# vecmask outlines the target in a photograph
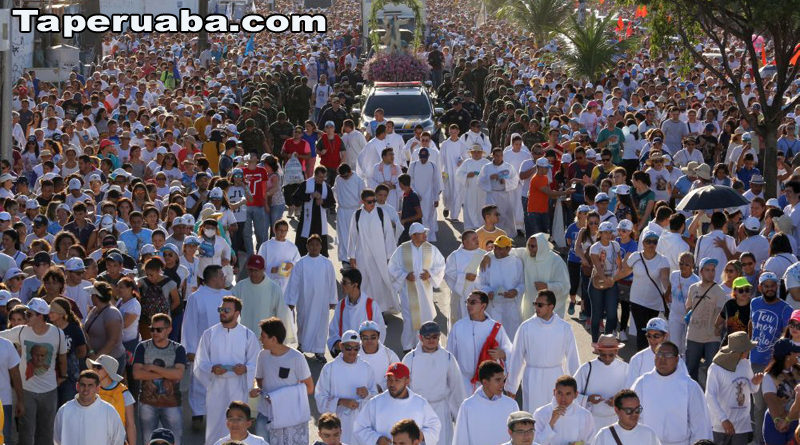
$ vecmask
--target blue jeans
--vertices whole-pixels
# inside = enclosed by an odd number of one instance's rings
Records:
[[[269,221],[269,238],[274,237],[274,233],[273,228],[274,224],[281,219],[286,208],[286,204],[279,204],[270,206],[270,214],[268,215]]]
[[[12,426],[14,422],[12,404],[7,405],[3,405],[4,419],[3,431],[3,435],[7,443],[12,440]]]
[[[599,334],[600,323],[604,315],[606,319],[604,333],[607,334],[613,333],[617,326],[618,285],[614,284],[611,288],[601,290],[596,288],[590,284],[589,289],[592,310],[591,315],[591,335],[593,344],[598,341],[600,333]]]
[[[180,407],[157,407],[141,403],[139,405],[139,414],[141,430],[141,437],[146,444],[153,430],[160,426],[173,432],[175,439],[175,445],[180,445],[183,427],[182,422],[182,415]]]
[[[245,226],[244,227],[244,242],[246,251],[248,256],[254,253],[258,248],[267,238],[269,223],[269,219],[264,207],[258,206],[247,206]],[[252,246],[252,238],[254,230],[257,242],[255,248]]]
[[[260,413],[258,413],[255,423],[255,434],[262,437],[265,441],[269,442],[270,435],[269,424],[270,423],[266,416]]]
[[[527,238],[537,233],[549,233],[549,213],[525,212],[525,217],[524,221],[525,225],[526,237]]]
[[[702,343],[687,340],[686,355],[686,364],[691,378],[701,384],[701,386],[705,387],[705,382],[699,382],[699,371],[701,358],[705,358],[705,366],[707,367],[711,364],[713,359],[720,347],[720,341],[704,343]]]

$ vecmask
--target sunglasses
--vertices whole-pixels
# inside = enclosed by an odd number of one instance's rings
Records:
[[[635,408],[620,408],[620,410],[624,412],[627,415],[637,414],[641,414],[644,408],[640,405]]]
[[[359,348],[359,346],[344,346],[343,349],[345,351],[357,351]]]
[[[92,365],[92,369],[97,370],[102,370],[103,368],[103,366],[98,364],[94,365]]]
[[[166,330],[166,328],[164,327],[149,327],[150,331],[156,333],[160,333]]]
[[[751,287],[740,287],[742,288],[737,288],[736,291],[738,293],[746,294],[747,293],[751,293],[752,289]]]
[[[372,336],[361,336],[361,340],[364,341],[375,341],[379,339],[379,336],[375,335],[370,335]]]
[[[365,200],[364,203],[367,204],[375,204],[376,200],[375,199],[371,199],[369,200]]]
[[[534,305],[539,308],[545,307],[550,305],[549,304],[549,303],[535,302]]]
[[[794,321],[790,321],[788,324],[789,327],[792,328],[796,329],[800,329],[800,322]]]
[[[233,309],[224,307],[217,307],[218,313],[223,313],[227,314],[233,312]]]

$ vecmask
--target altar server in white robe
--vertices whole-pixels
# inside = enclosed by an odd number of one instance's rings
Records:
[[[479,185],[479,175],[483,167],[492,162],[484,157],[484,152],[480,145],[472,145],[469,151],[469,158],[463,161],[456,171],[457,187],[462,191],[463,199],[462,203],[464,228],[468,230],[473,230],[483,225],[483,221],[481,211],[486,202],[486,191]]]
[[[360,154],[367,143],[366,139],[363,133],[355,128],[354,122],[350,119],[346,119],[342,126],[343,132],[341,136],[345,149],[345,162],[353,168],[357,168],[358,164],[358,159]]]
[[[510,414],[519,410],[519,406],[515,400],[503,394],[503,387],[505,376],[505,371],[501,365],[492,361],[482,362],[479,368],[479,385],[473,394],[464,401],[459,409],[456,420],[453,444],[464,445],[482,445],[493,444],[497,445],[506,442],[510,439],[506,422]]]
[[[555,387],[552,391],[552,398],[551,402],[535,410],[533,414],[535,425],[535,438],[540,445],[565,445],[577,443],[589,443],[596,432],[592,415],[589,411],[576,402],[577,394],[577,381],[569,375],[560,376],[554,383]]]
[[[486,193],[486,204],[497,205],[500,219],[497,225],[508,234],[516,234],[515,216],[517,209],[521,207],[521,198],[514,193],[519,185],[517,170],[510,164],[503,161],[503,149],[497,147],[492,150],[492,162],[483,166],[478,176],[480,186]]]
[[[395,152],[400,152],[404,147],[406,142],[404,141],[403,136],[395,131],[395,123],[391,120],[386,120],[386,139],[388,146],[392,148]]]
[[[376,199],[377,197],[377,207],[383,210],[384,215],[388,215],[395,235],[394,239],[396,244],[402,234],[404,227],[401,222],[397,208],[400,208],[389,204],[387,201],[391,190],[384,185],[379,184],[375,189]],[[399,177],[398,179],[398,185],[399,183]]]
[[[327,328],[326,324],[329,318],[330,309],[333,309],[338,301],[338,293],[334,266],[331,260],[321,255],[322,244],[319,235],[314,234],[309,237],[307,241],[308,254],[299,260],[293,270],[286,289],[285,296],[286,304],[297,314],[298,346],[302,351],[314,353],[317,360],[325,362],[324,356],[327,340]]]
[[[242,309],[240,300],[236,297],[225,296],[219,311],[219,323],[206,330],[201,337],[193,370],[194,377],[206,387],[206,405],[207,411],[206,422],[205,445],[212,445],[219,439],[227,434],[225,411],[229,403],[236,400],[248,400],[250,389],[254,380],[258,356],[260,352],[259,336],[237,322]]]
[[[424,131],[420,136],[420,144],[414,147],[412,142],[412,149],[410,152],[410,162],[421,160],[419,155],[422,149],[427,149],[429,153],[430,162],[438,167],[440,172],[442,171],[441,152],[433,141],[430,132]]]
[[[478,247],[479,243],[478,236],[474,230],[466,230],[461,234],[462,244],[447,257],[445,264],[445,281],[450,289],[450,312],[448,322],[448,326],[467,316],[466,299],[477,286],[477,275],[480,264],[486,252]]]
[[[614,396],[614,410],[618,419],[614,424],[601,428],[592,441],[592,445],[661,445],[660,441],[652,428],[639,422],[642,408],[637,394],[629,389],[623,389]],[[615,439],[615,434],[619,440]]]
[[[514,345],[508,366],[509,374],[506,386],[507,392],[516,393],[521,381],[523,390],[523,409],[532,412],[548,403],[552,397],[552,388],[556,380],[563,375],[574,375],[580,364],[575,337],[569,324],[554,313],[555,296],[551,290],[541,290],[535,299],[536,315],[522,323],[514,338]]]
[[[377,301],[382,311],[399,311],[399,303],[396,297],[388,268],[388,261],[396,248],[396,234],[391,225],[390,215],[383,209],[376,208],[376,193],[370,189],[366,189],[361,192],[361,208],[354,212],[350,224],[351,229],[349,235],[348,245],[349,261],[351,267],[358,269],[362,272],[363,285],[361,289]]]
[[[405,419],[413,419],[420,429],[425,439],[425,444],[437,444],[441,428],[441,424],[437,415],[429,403],[421,396],[408,389],[410,374],[408,367],[401,362],[391,363],[386,372],[387,382],[387,390],[367,401],[364,407],[357,416],[354,425],[354,434],[357,440],[355,443],[362,445],[381,444],[379,440],[383,438],[388,440],[383,442],[391,445],[391,429],[399,421]]]
[[[489,265],[478,273],[478,287],[489,295],[490,303],[487,311],[492,318],[502,323],[509,335],[513,337],[521,322],[520,303],[525,289],[522,263],[520,259],[509,255],[513,245],[512,239],[502,234],[495,240],[493,251],[487,254],[491,261]]]
[[[451,445],[453,437],[453,424],[459,408],[466,396],[460,370],[457,362],[450,352],[440,347],[439,342],[441,331],[437,323],[429,320],[421,326],[419,332],[419,342],[415,349],[405,355],[402,362],[409,368],[411,376],[410,388],[429,402],[439,418],[441,425],[441,429],[438,445]]]
[[[340,342],[344,332],[350,330],[357,332],[364,321],[373,321],[377,324],[380,334],[380,339],[382,343],[386,334],[386,327],[377,302],[361,291],[362,275],[358,269],[347,269],[342,272],[341,284],[344,298],[336,304],[333,316],[329,324],[328,333],[328,347],[334,357],[341,352]]]
[[[656,317],[649,320],[645,328],[648,343],[648,347],[637,353],[629,360],[625,386],[630,388],[639,377],[655,369],[655,352],[660,344],[666,341],[670,341],[667,321],[661,318]],[[680,358],[677,371],[688,374],[684,359]]]
[[[481,125],[479,120],[473,119],[470,123],[470,129],[461,136],[461,140],[468,146],[472,147],[473,146],[478,145],[484,153],[485,157],[491,155],[491,143],[488,136],[481,131]]]
[[[219,322],[218,309],[222,303],[223,297],[231,293],[225,289],[225,276],[220,265],[209,265],[203,272],[204,284],[188,297],[181,330],[181,342],[186,351],[188,361],[194,361],[201,337],[206,330]],[[192,376],[189,391],[189,403],[194,417],[206,415],[205,399],[205,386],[197,379]]]
[[[337,204],[336,211],[336,229],[338,248],[338,258],[340,262],[348,262],[350,257],[348,250],[350,225],[354,212],[360,207],[361,201],[360,195],[365,186],[364,180],[355,174],[348,164],[341,164],[338,168],[338,175],[335,180],[333,188],[334,198]]]
[[[641,422],[653,428],[663,445],[688,445],[704,439],[712,440],[711,420],[703,391],[697,382],[678,369],[679,351],[673,342],[663,342],[656,351],[655,369],[638,378],[631,389],[639,396],[643,410]]]
[[[433,299],[433,288],[440,285],[444,277],[445,263],[444,258],[439,250],[426,240],[428,229],[420,223],[413,223],[409,229],[411,240],[399,245],[389,260],[389,272],[400,298],[400,303],[403,320],[403,328],[401,336],[401,342],[404,352],[412,349],[416,343],[416,335],[422,323],[436,318],[436,310]]]
[[[361,348],[359,352],[359,358],[367,363],[373,371],[374,379],[378,388],[378,392],[381,392],[387,388],[386,381],[386,370],[391,364],[399,361],[399,358],[395,352],[385,346],[381,337],[381,331],[378,325],[375,321],[367,320],[362,322],[358,330],[361,340]]]
[[[419,159],[412,162],[408,169],[408,173],[411,178],[411,187],[418,194],[422,211],[422,221],[424,225],[430,229],[430,233],[429,238],[431,242],[435,242],[438,229],[438,221],[437,208],[439,204],[439,198],[442,186],[442,180],[441,171],[438,166],[429,160],[429,150],[426,148],[421,148],[419,155]]]
[[[459,130],[458,125],[452,124],[449,128],[450,137],[440,144],[440,151],[443,185],[443,198],[445,210],[451,219],[458,220],[461,209],[463,197],[463,191],[458,187],[457,178],[457,171],[463,161],[467,156],[467,146],[459,137]]]
[[[389,142],[386,138],[386,126],[382,124],[376,127],[375,133],[375,137],[368,141],[360,153],[358,157],[356,173],[363,179],[368,180],[371,175],[374,166],[381,161],[381,154],[383,150],[390,147]]]
[[[98,394],[100,383],[99,377],[95,371],[87,370],[82,373],[77,383],[78,391],[77,396],[60,407],[55,417],[53,432],[53,445],[85,445],[91,443],[95,443],[107,445],[124,445],[126,434],[125,429],[120,417],[115,408],[110,404],[102,400]],[[5,419],[7,423],[13,419]]]
[[[466,395],[472,394],[479,383],[477,372],[478,365],[483,361],[489,359],[500,361],[504,360],[511,355],[512,345],[502,325],[486,315],[486,309],[489,303],[488,295],[484,292],[476,289],[472,291],[467,300],[467,316],[454,323],[447,339],[447,348],[457,360],[461,372]]]
[[[286,220],[279,220],[274,226],[274,237],[266,241],[259,247],[258,254],[265,259],[266,269],[268,276],[273,280],[280,284],[282,291],[285,291],[293,266],[298,262],[301,256],[295,244],[287,240],[289,225]]]
[[[374,189],[381,184],[385,185],[389,190],[388,196],[386,202],[395,208],[399,208],[401,202],[400,200],[402,195],[400,191],[398,179],[402,172],[401,167],[395,163],[395,151],[391,148],[385,148],[381,154],[381,162],[374,165],[372,173],[367,182],[367,184],[370,188]]]
[[[314,396],[318,412],[322,413],[329,412],[335,413],[341,421],[342,428],[341,441],[345,444],[357,444],[356,438],[354,434],[354,422],[357,415],[369,399],[377,394],[377,390],[372,371],[369,365],[358,357],[360,346],[360,337],[356,331],[348,330],[342,336],[342,353],[332,361],[323,366],[316,384]]]
[[[504,161],[510,164],[518,174],[523,162],[532,158],[532,156],[529,149],[523,145],[521,135],[514,133],[511,136],[511,144],[504,149]],[[524,228],[524,215],[521,203],[522,191],[524,187],[529,185],[529,180],[520,180],[517,188],[513,190],[515,202],[520,204],[515,209],[515,224],[518,229]]]
[[[601,335],[594,352],[598,357],[582,365],[574,375],[578,388],[578,396],[576,402],[591,412],[594,420],[595,433],[601,428],[613,424],[618,419],[613,408],[613,398],[620,390],[625,389],[625,382],[627,374],[627,363],[618,358],[618,350],[625,345],[620,343],[614,335]]]

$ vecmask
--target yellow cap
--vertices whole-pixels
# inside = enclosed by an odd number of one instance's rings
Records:
[[[495,239],[494,243],[495,247],[505,248],[512,247],[513,243],[512,239],[505,235],[500,235]]]

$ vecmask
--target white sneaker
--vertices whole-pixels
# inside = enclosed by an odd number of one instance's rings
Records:
[[[627,341],[628,339],[627,333],[624,331],[620,331],[618,334],[618,340],[622,342]]]

